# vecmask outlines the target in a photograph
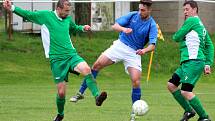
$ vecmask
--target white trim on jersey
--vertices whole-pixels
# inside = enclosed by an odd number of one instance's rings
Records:
[[[200,44],[200,40],[198,36],[198,33],[193,30],[186,35],[186,40],[187,50],[188,48],[189,59],[196,59],[197,58]]]
[[[44,25],[42,25],[41,28],[41,36],[42,40],[45,53],[46,58],[49,58],[50,46],[50,34],[48,28]]]

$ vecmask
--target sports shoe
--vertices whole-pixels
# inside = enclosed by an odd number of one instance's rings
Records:
[[[133,113],[131,113],[130,121],[135,121],[135,114]]]
[[[97,106],[101,106],[103,102],[107,97],[107,93],[106,92],[102,92],[99,96],[96,97],[96,104]]]
[[[208,118],[210,117],[206,118],[199,118],[198,121],[212,121]]]
[[[76,94],[76,95],[70,98],[70,102],[75,102],[75,103],[79,100],[84,99],[84,95],[79,92]]]
[[[187,121],[191,118],[195,116],[196,113],[193,111],[189,112],[185,112],[181,120],[179,121]]]
[[[65,116],[62,116],[58,114],[54,119],[53,121],[62,121],[64,117]]]

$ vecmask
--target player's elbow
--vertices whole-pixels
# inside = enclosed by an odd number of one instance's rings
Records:
[[[112,28],[114,31],[116,27],[115,23],[113,26],[112,24]]]
[[[154,51],[156,46],[155,47],[155,43],[151,43],[153,44],[150,44],[150,51]]]
[[[114,23],[116,24],[112,25],[112,29],[115,30],[117,30],[119,28],[119,24],[118,23]]]

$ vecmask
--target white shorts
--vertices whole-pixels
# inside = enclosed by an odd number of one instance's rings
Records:
[[[103,55],[107,56],[109,59],[116,63],[122,61],[124,65],[126,73],[128,73],[127,67],[132,67],[140,71],[142,71],[141,62],[141,56],[136,54],[136,51],[123,43],[119,40],[115,40],[117,41],[114,41],[110,48],[109,48],[103,52]]]

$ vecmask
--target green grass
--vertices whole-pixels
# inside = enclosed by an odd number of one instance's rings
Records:
[[[56,87],[53,81],[48,60],[44,56],[42,45],[39,35],[33,35],[14,33],[11,41],[7,40],[7,35],[0,32],[0,115],[2,121],[51,121],[56,114],[55,100],[56,92]],[[80,85],[82,77],[80,77],[73,75],[70,76],[68,85],[65,110],[65,121],[128,121],[131,109],[131,98],[130,100],[131,84],[128,75],[124,73],[124,68],[122,63],[107,67],[101,71],[97,79],[101,89],[107,91],[109,95],[107,100],[102,107],[96,107],[94,98],[91,95],[89,91],[86,92],[85,99],[77,103],[72,103],[68,101],[70,97],[76,93]],[[170,40],[171,34],[165,34],[166,42],[159,41],[157,45],[152,68],[152,74],[148,85],[145,80],[146,80],[149,56],[150,54],[143,56],[142,91],[142,98],[148,102],[150,110],[146,116],[141,117],[136,121],[177,121],[182,115],[183,111],[168,92],[166,88],[166,84],[172,73],[177,68],[179,61],[178,45]],[[92,38],[89,40],[87,35],[83,34],[75,37],[74,45],[77,49],[80,55],[85,58],[90,65],[94,62],[101,52],[111,45],[112,41],[117,38],[117,33],[109,32],[101,32],[99,33],[93,33]],[[214,89],[215,85],[214,81],[215,73],[208,76],[203,76],[197,85],[195,91],[202,101],[203,104],[213,120],[215,120],[215,94]],[[198,117],[196,117],[190,121],[196,121]],[[211,36],[215,41],[215,35]]]
[[[4,18],[3,20],[0,16],[0,32],[4,30],[4,24],[5,26],[4,22]]]

